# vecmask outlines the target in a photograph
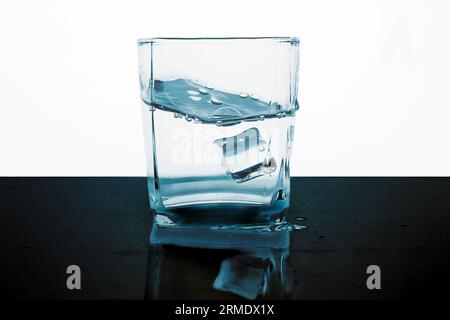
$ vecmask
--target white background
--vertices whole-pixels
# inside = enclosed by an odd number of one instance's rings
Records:
[[[450,175],[450,1],[280,1],[205,1],[110,1],[24,1],[2,0],[0,4],[0,175],[9,176],[145,175],[145,166],[138,87],[136,39],[141,37],[170,36],[297,36],[301,39],[300,52],[300,97],[301,109],[298,114],[292,168],[293,175],[313,176],[342,175]]]

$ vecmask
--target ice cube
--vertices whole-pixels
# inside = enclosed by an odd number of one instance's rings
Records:
[[[220,148],[222,157],[222,165],[233,180],[239,183],[245,182],[264,175],[273,173],[277,167],[275,159],[271,157],[269,147],[265,140],[261,138],[259,130],[254,127],[242,132],[237,135],[223,138],[215,140],[214,143]]]
[[[240,183],[245,182],[264,175],[272,173],[276,170],[276,163],[274,158],[272,157],[248,168],[242,169],[244,170],[234,172],[230,172],[231,177],[237,182]]]
[[[267,257],[258,257],[247,255],[238,255],[222,261],[220,271],[214,282],[213,287],[215,289],[221,291],[234,293],[247,299],[254,299],[260,295],[264,295],[267,291],[270,274],[273,268],[271,258]]]

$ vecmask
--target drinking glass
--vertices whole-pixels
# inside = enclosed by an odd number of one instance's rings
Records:
[[[172,244],[185,246],[218,248],[267,247],[287,247],[289,225],[286,220],[286,210],[289,206],[290,184],[289,164],[294,134],[294,122],[298,104],[297,100],[299,39],[290,37],[263,37],[259,38],[154,38],[138,40],[139,71],[150,205],[155,213],[150,241],[154,244]]]

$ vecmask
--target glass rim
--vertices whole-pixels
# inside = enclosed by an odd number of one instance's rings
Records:
[[[297,44],[301,41],[296,37],[286,37],[280,36],[282,37],[164,37],[142,38],[138,39],[137,42],[138,45],[143,45],[151,43],[169,43],[183,41],[247,41],[272,41],[280,43],[286,43]]]

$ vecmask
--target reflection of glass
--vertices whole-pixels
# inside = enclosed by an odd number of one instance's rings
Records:
[[[287,261],[289,249],[266,249],[246,251],[220,250],[183,248],[171,246],[152,246],[149,252],[146,291],[146,299],[234,299],[238,297],[249,299],[281,299],[292,298],[292,275]]]
[[[254,38],[198,39],[145,39],[138,41],[141,93],[147,155],[148,183],[151,208],[156,211],[151,241],[155,244],[167,243],[187,246],[216,247],[255,247],[266,246],[282,248],[288,245],[285,221],[285,210],[289,205],[289,162],[294,132],[294,116],[297,109],[298,38]],[[262,236],[268,233],[272,236]]]

